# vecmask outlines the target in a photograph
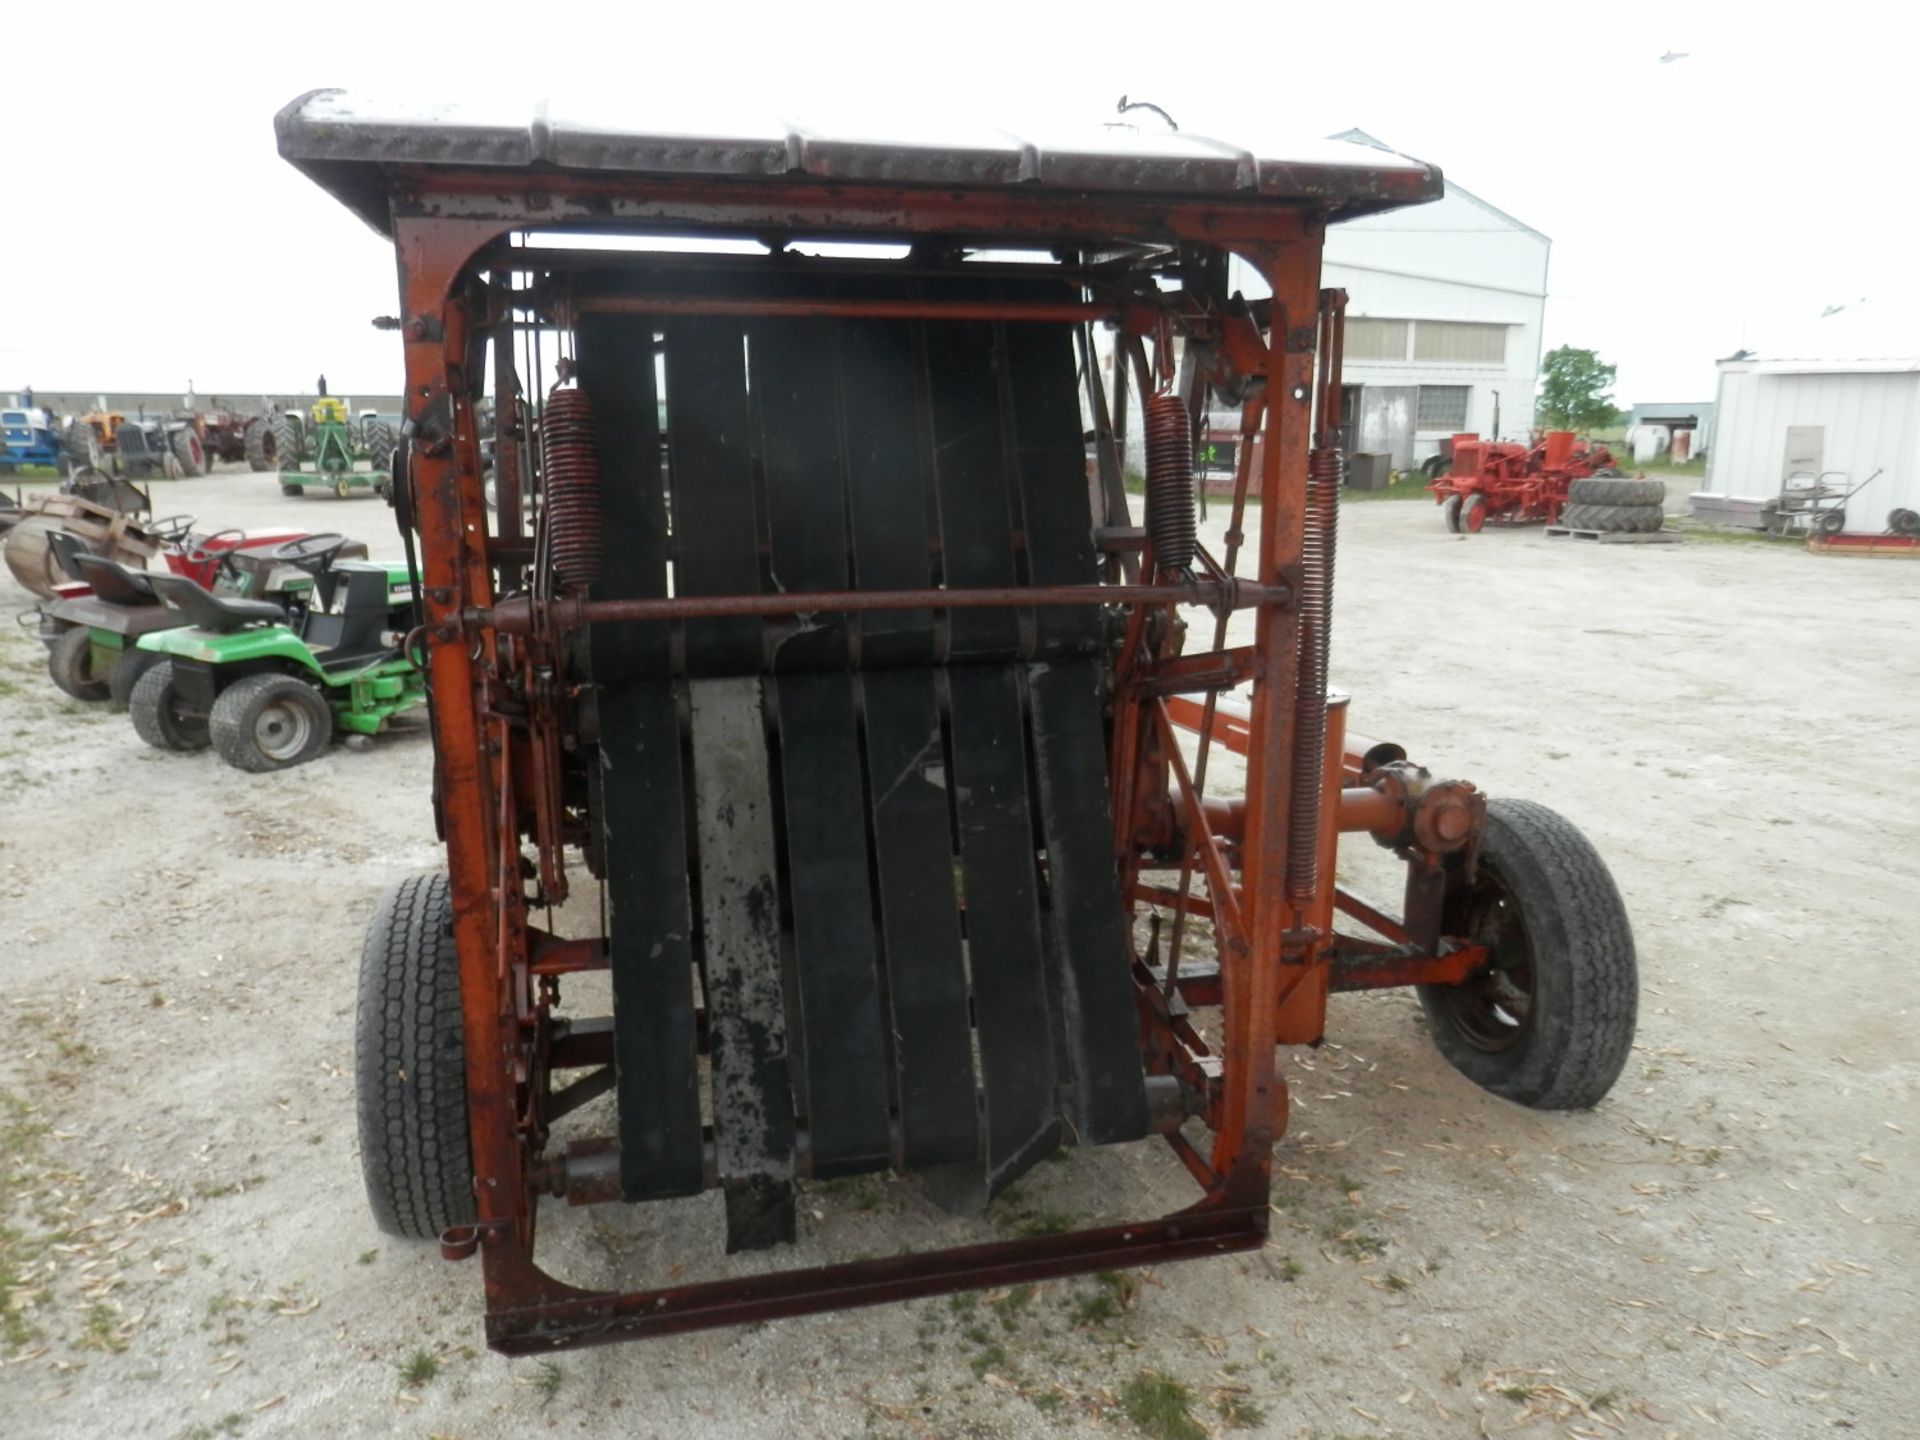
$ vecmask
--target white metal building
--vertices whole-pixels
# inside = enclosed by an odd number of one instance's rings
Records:
[[[1538,232],[1449,180],[1443,200],[1337,224],[1327,232],[1322,282],[1348,291],[1343,417],[1355,451],[1388,453],[1394,469],[1409,469],[1437,453],[1442,440],[1464,430],[1492,438],[1525,439],[1533,422],[1551,241]],[[1235,280],[1248,295],[1265,294],[1265,288],[1244,269]],[[1360,130],[1352,130],[1332,138],[1389,148]]]
[[[1881,533],[1893,508],[1920,510],[1920,330],[1902,313],[1872,308],[1831,316],[1798,338],[1765,350],[1743,351],[1720,362],[1714,445],[1709,456],[1707,490],[1726,494],[1764,497],[1777,494],[1790,474],[1836,472],[1850,485],[1864,482],[1877,469],[1884,472],[1847,504],[1847,532]]]

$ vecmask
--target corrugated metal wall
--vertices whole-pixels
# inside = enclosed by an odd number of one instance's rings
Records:
[[[1847,472],[1857,484],[1881,466],[1887,471],[1848,506],[1847,530],[1860,533],[1882,532],[1890,509],[1920,509],[1920,373],[1769,373],[1729,366],[1721,370],[1715,429],[1706,490],[1764,498],[1780,491],[1788,427],[1818,426],[1824,429],[1823,469]]]

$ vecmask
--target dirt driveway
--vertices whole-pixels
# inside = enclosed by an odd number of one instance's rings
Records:
[[[1337,1000],[1327,1048],[1286,1057],[1297,1108],[1280,1157],[1272,1247],[1252,1256],[509,1363],[481,1349],[479,1273],[375,1233],[360,1196],[350,1080],[354,968],[362,924],[383,885],[436,861],[421,730],[262,778],[142,747],[126,720],[60,698],[30,630],[0,627],[0,1292],[0,1436],[34,1436],[960,1436],[1257,1434],[1332,1437],[1902,1435],[1920,1414],[1915,923],[1920,860],[1911,757],[1920,726],[1920,564],[1826,560],[1752,543],[1570,549],[1527,532],[1448,538],[1429,506],[1388,503],[1345,508],[1335,668],[1363,732],[1400,741],[1432,768],[1556,806],[1585,827],[1612,864],[1636,924],[1645,984],[1639,1045],[1619,1088],[1591,1115],[1534,1114],[1481,1095],[1438,1059],[1409,995]],[[817,1186],[792,1263],[1165,1211],[1192,1192],[1163,1149],[1144,1146],[1045,1164],[980,1223],[946,1219],[903,1182]],[[545,1255],[558,1273],[589,1282],[728,1272],[710,1210],[685,1206],[543,1211]],[[302,523],[358,533],[393,555],[389,511],[374,499],[284,499],[259,478],[231,471],[164,487],[163,505],[220,525]],[[0,574],[0,612],[28,599]]]

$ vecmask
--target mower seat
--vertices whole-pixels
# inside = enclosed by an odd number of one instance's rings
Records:
[[[1098,607],[883,612],[594,624],[590,649],[599,728],[593,807],[604,839],[623,1196],[635,1200],[699,1192],[707,1122],[726,1199],[729,1250],[791,1239],[798,1156],[815,1179],[891,1168],[915,1172],[947,1203],[978,1206],[1059,1146],[1138,1139],[1148,1123],[1128,939],[1114,856],[1103,701],[1109,651]],[[595,411],[607,563],[594,594],[608,598],[1093,583],[1098,580],[1071,327],[1034,323],[590,315],[578,327],[579,375]],[[654,375],[655,333],[665,333],[671,485],[663,484]],[[711,1066],[698,1064],[695,975],[705,1007]],[[956,298],[999,294],[1014,281],[953,282]]]
[[[328,609],[309,609],[303,622],[302,638],[311,648],[324,653],[320,659],[324,669],[364,660],[387,649],[381,636],[390,628],[389,579],[386,566],[362,562],[342,563],[336,560],[316,582],[326,579]]]
[[[152,576],[147,572],[134,570],[118,561],[82,550],[69,559],[62,555],[62,562],[76,577],[88,583],[96,597],[110,604],[130,607],[158,605],[160,602],[151,585]]]
[[[80,557],[94,554],[79,537],[70,532],[56,528],[47,532],[47,543],[59,568],[74,580],[84,580],[78,565]]]
[[[187,623],[201,629],[219,632],[236,630],[251,624],[283,622],[287,616],[280,606],[267,602],[216,596],[187,576],[154,573],[148,577],[153,590],[163,603],[183,616]]]

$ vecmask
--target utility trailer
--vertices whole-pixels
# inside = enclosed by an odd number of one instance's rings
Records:
[[[692,134],[439,108],[400,114],[320,90],[279,114],[280,151],[396,246],[408,416],[394,496],[424,602],[409,648],[429,666],[444,869],[402,881],[380,905],[363,952],[357,1042],[362,1167],[378,1223],[483,1264],[490,1345],[517,1354],[1257,1248],[1268,1234],[1270,1170],[1289,1107],[1276,1047],[1320,1041],[1330,992],[1418,985],[1444,1055],[1480,1085],[1542,1109],[1594,1105],[1628,1056],[1637,1000],[1632,938],[1620,898],[1594,849],[1551,811],[1433,778],[1395,746],[1357,737],[1328,686],[1344,295],[1318,285],[1325,224],[1438,198],[1440,173],[1403,157],[1331,142],[1279,156],[1192,136],[1103,131],[1058,141],[983,131],[933,140],[756,124]],[[979,1207],[1061,1145],[1132,1144],[1158,1134],[1197,1182],[1188,1207],[1093,1229],[724,1278],[621,1291],[553,1279],[534,1255],[540,1203],[655,1202],[718,1190],[712,1256],[792,1239],[797,1184],[863,1172],[909,1173],[942,1204]],[[1212,391],[1241,413],[1230,523],[1219,554],[1195,536],[1193,444]],[[1389,846],[1406,864],[1398,915],[1335,883],[1341,837]],[[477,417],[485,395],[529,397],[536,444],[495,404],[495,508],[486,503]],[[1122,483],[1123,434],[1140,425],[1150,458],[1142,524]],[[1208,757],[1225,748],[1246,757],[1244,797],[1207,794]],[[611,1016],[567,1009],[587,971],[610,972]],[[1247,300],[1227,287],[1232,254],[1266,278],[1272,294]],[[592,918],[563,938],[551,912],[571,895]],[[695,241],[679,253],[604,240],[620,233]],[[1118,356],[1108,385],[1096,335]]]

